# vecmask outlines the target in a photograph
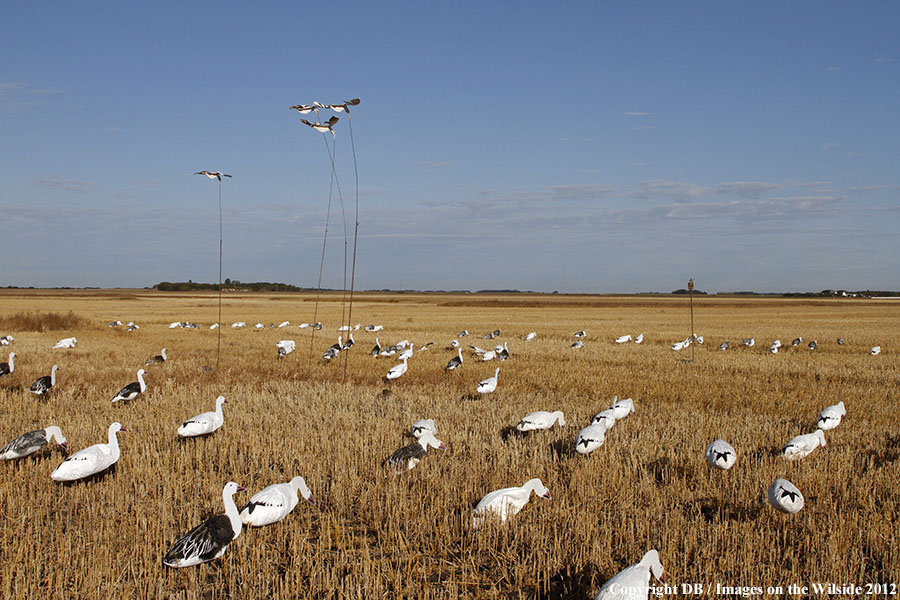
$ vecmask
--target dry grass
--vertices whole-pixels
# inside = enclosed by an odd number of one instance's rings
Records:
[[[818,302],[705,298],[695,304],[697,331],[707,338],[691,364],[668,347],[687,334],[685,299],[360,294],[352,321],[385,325],[378,335],[359,331],[343,378],[344,363],[321,364],[321,352],[334,341],[341,314],[340,297],[326,296],[317,309],[326,330],[317,333],[309,362],[310,329],[223,330],[222,369],[208,374],[201,367],[215,363],[215,331],[167,329],[172,320],[211,323],[216,315],[215,295],[117,291],[73,294],[0,294],[0,316],[20,310],[55,313],[62,306],[87,322],[65,330],[80,339],[77,350],[50,350],[59,335],[9,328],[17,355],[16,372],[0,381],[0,444],[27,430],[58,423],[75,450],[105,440],[108,424],[117,419],[130,429],[121,435],[122,457],[114,473],[96,481],[61,487],[48,476],[63,457],[57,449],[1,466],[0,598],[591,598],[604,580],[656,547],[671,581],[774,586],[816,581],[860,583],[896,580],[900,561],[897,521],[900,444],[896,415],[900,337],[898,304],[861,301]],[[300,504],[282,523],[243,532],[215,568],[164,569],[160,558],[180,534],[221,509],[221,488],[230,479],[248,487],[238,504],[264,486],[299,474],[305,477],[319,505]],[[463,368],[446,374],[441,368],[453,354],[445,346],[463,327],[477,335],[500,327],[513,357],[502,365],[498,392],[466,401],[478,381],[492,374],[496,363],[479,364],[466,353]],[[230,295],[224,300],[226,320],[270,323],[312,321],[314,305],[303,295]],[[491,525],[473,534],[470,509],[486,492],[541,477],[554,499],[534,499],[505,526]],[[409,424],[421,417],[433,417],[448,451],[432,451],[414,471],[386,478],[379,462],[402,444]],[[797,463],[787,463],[774,454],[791,436],[811,430],[820,409],[843,399],[849,414],[840,428],[826,434],[830,446]],[[573,454],[575,434],[616,395],[635,398],[637,412],[615,426],[603,447],[587,456]],[[386,344],[406,339],[435,346],[410,360],[409,372],[388,386],[380,379],[394,362],[367,356],[376,335]],[[174,432],[181,419],[210,409],[219,393],[226,395],[225,426],[208,439],[177,440]],[[109,398],[161,347],[169,348],[169,362],[149,368],[147,393],[128,406],[112,406]],[[779,476],[793,481],[806,495],[806,508],[793,517],[777,513],[765,502],[766,487]],[[529,411],[563,409],[569,426],[521,438],[501,433]],[[721,435],[741,453],[730,472],[711,472],[701,454],[707,443]],[[58,390],[41,402],[24,390],[55,363],[60,364]],[[764,350],[775,337],[787,343],[797,335],[820,341],[818,352],[790,348],[771,356]],[[756,336],[757,348],[718,352],[718,342]],[[275,341],[296,339],[295,353],[277,361]],[[583,328],[589,333],[583,350],[569,350],[571,334]],[[141,324],[135,333],[100,326],[114,319]],[[645,344],[615,345],[615,336],[642,332]],[[534,329],[539,338],[526,344],[520,337]],[[884,349],[876,358],[866,352],[877,343]]]
[[[49,312],[25,311],[10,315],[0,315],[0,330],[22,332],[44,332],[83,329],[90,328],[91,322],[71,311],[67,313]]]

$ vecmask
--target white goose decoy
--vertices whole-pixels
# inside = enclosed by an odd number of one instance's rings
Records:
[[[450,341],[449,346],[451,349],[460,347],[459,341],[456,339],[454,339]]]
[[[445,368],[448,372],[450,370],[454,370],[458,368],[462,365],[463,361],[462,353],[461,352],[461,348],[457,348],[458,350],[458,355],[450,359]]]
[[[634,338],[634,343],[636,344],[640,344],[643,342],[644,336],[642,332],[641,334],[640,334]]]
[[[211,561],[223,555],[230,543],[239,537],[242,529],[242,519],[234,502],[233,495],[238,492],[245,491],[245,488],[232,481],[227,483],[223,489],[222,496],[226,514],[212,517],[188,532],[173,545],[163,558],[163,562],[166,566],[179,568],[192,566]]]
[[[767,495],[770,503],[777,511],[789,514],[794,514],[800,511],[804,505],[804,499],[802,494],[798,488],[790,482],[784,479],[778,479],[769,487]]]
[[[838,404],[827,407],[821,411],[817,423],[818,428],[822,430],[830,430],[836,428],[841,422],[843,416],[846,416],[846,411],[843,400],[838,403]]]
[[[384,329],[382,325],[377,325],[371,324],[366,326],[365,325],[364,330],[368,332],[375,332],[380,331]]]
[[[291,324],[290,323],[289,321],[284,321],[278,325],[278,328],[282,328],[287,327]]]
[[[487,519],[493,516],[498,517],[504,523],[509,517],[519,512],[529,500],[532,492],[546,499],[550,499],[550,494],[539,478],[533,478],[520,487],[503,488],[489,493],[480,500],[473,511],[473,527],[477,528]]]
[[[492,349],[492,350],[485,351],[481,356],[481,360],[483,361],[487,361],[494,360],[497,356],[497,351]]]
[[[728,350],[730,346],[730,342],[729,341],[725,341],[721,343],[719,347],[719,350]]]
[[[210,434],[222,426],[224,422],[224,417],[222,409],[222,405],[229,402],[223,396],[219,396],[216,400],[216,407],[215,411],[202,413],[187,420],[177,429],[177,434],[182,437],[192,437]]]
[[[193,173],[196,175],[204,175],[211,179],[217,179],[220,183],[223,177],[231,178],[232,175],[216,171],[211,171],[206,170],[202,171]]]
[[[469,345],[475,355],[482,356],[488,351],[486,350],[481,348],[473,345]]]
[[[778,351],[780,346],[774,345],[770,346],[768,351],[773,354],[776,354]]]
[[[620,337],[616,338],[615,343],[620,344],[632,341],[633,337],[629,334],[625,334],[627,335],[618,336]]]
[[[482,380],[477,386],[476,391],[481,394],[490,393],[494,392],[496,390],[498,383],[498,377],[500,368],[498,366],[495,371],[495,375],[486,379]]]
[[[881,352],[881,347],[877,345],[877,346],[872,347],[869,352],[872,356],[879,355]]]
[[[730,469],[736,463],[736,452],[732,446],[720,438],[710,443],[705,450],[705,456],[710,466],[724,470]]]
[[[420,438],[426,431],[436,435],[437,433],[436,427],[433,419],[420,419],[411,426],[410,432],[410,436],[416,438]]]
[[[577,340],[570,345],[570,348],[575,349],[579,349],[583,347],[585,343],[581,340]]]
[[[282,358],[288,354],[292,353],[295,349],[297,343],[293,340],[282,340],[276,343],[277,351],[278,358]]]
[[[613,409],[606,409],[593,417],[591,425],[595,425],[599,423],[604,425],[606,430],[612,429],[616,422],[616,411]]]
[[[615,419],[618,421],[635,412],[634,401],[630,398],[620,399],[616,396],[614,396],[614,401],[610,408],[614,413]]]
[[[8,460],[21,458],[30,455],[48,445],[53,438],[64,450],[68,450],[67,441],[58,426],[51,426],[46,428],[25,433],[16,438],[4,446],[0,451],[0,460]]]
[[[783,457],[790,460],[794,460],[801,459],[807,456],[819,446],[826,447],[826,443],[824,433],[822,429],[818,429],[813,433],[796,436],[789,441],[784,447],[782,451]]]
[[[526,341],[530,341],[536,338],[537,333],[533,331],[533,332],[528,333],[523,339]]]
[[[459,332],[458,331],[457,337],[464,337],[469,335],[469,331],[467,330],[463,330]]]
[[[240,513],[242,524],[250,526],[264,526],[283,520],[298,504],[298,491],[303,498],[311,503],[316,504],[303,476],[296,476],[289,482],[270,485],[253,495]]]
[[[330,132],[334,138],[336,137],[334,132],[333,127],[339,120],[338,116],[333,116],[323,123],[318,122],[312,123],[305,119],[301,119],[301,122],[321,133]]]
[[[751,337],[752,338],[747,338],[743,340],[743,344],[748,347],[753,347],[755,344],[755,339]]]
[[[323,106],[336,112],[346,112],[348,115],[348,119],[350,118],[349,113],[350,113],[349,106],[356,106],[360,104],[360,98],[355,98],[340,104],[332,104]]]
[[[602,422],[591,425],[581,430],[578,434],[576,441],[576,452],[583,454],[587,454],[602,446],[605,440],[605,435],[607,428],[605,423]]]
[[[145,361],[145,365],[149,366],[153,364],[164,363],[167,359],[167,348],[162,348],[160,354],[149,358]]]
[[[650,577],[651,573],[658,581],[665,584],[664,570],[661,564],[657,550],[651,549],[642,558],[640,562],[627,568],[610,578],[601,588],[595,596],[593,600],[635,600],[640,599],[645,600],[649,597],[650,587]]]
[[[232,323],[231,327],[234,328],[242,328],[246,326],[246,323],[242,321],[237,322],[233,323]]]
[[[49,376],[45,375],[33,381],[29,389],[30,392],[37,395],[43,395],[50,391],[56,384],[56,374],[59,366],[54,364],[51,370],[51,374]]]
[[[212,323],[209,328],[210,330],[214,330],[219,328],[219,324],[217,323]]]
[[[402,361],[407,360],[413,356],[414,350],[414,342],[406,348],[397,356],[397,360]]]
[[[16,352],[9,352],[8,362],[0,363],[0,376],[4,376],[13,373],[15,367],[14,363],[14,359],[16,356]]]
[[[77,345],[77,339],[74,337],[60,339],[53,347],[55,349],[64,349],[75,348]]]
[[[139,369],[137,373],[138,382],[133,382],[125,386],[112,398],[111,402],[123,401],[128,402],[134,399],[146,390],[147,386],[142,376],[147,372],[143,369]]]
[[[97,444],[81,450],[67,457],[51,474],[51,478],[56,481],[72,481],[84,478],[98,473],[110,467],[117,462],[120,456],[120,450],[116,434],[120,431],[128,430],[118,422],[113,422],[108,429],[108,444]]]
[[[586,331],[583,330],[575,333],[574,332],[574,337],[578,338],[582,338],[586,337]]]
[[[407,371],[408,367],[407,359],[409,359],[404,358],[401,364],[396,365],[390,369],[388,373],[385,375],[385,379],[390,380],[396,379],[403,375]]]
[[[415,442],[397,450],[383,462],[383,466],[388,466],[400,470],[404,468],[409,471],[416,466],[426,454],[429,447],[445,450],[446,446],[439,440],[435,436],[431,431],[424,430]]]
[[[551,428],[556,422],[562,427],[566,425],[563,412],[559,411],[550,412],[548,411],[535,411],[522,418],[517,424],[516,429],[520,431],[541,430]]]

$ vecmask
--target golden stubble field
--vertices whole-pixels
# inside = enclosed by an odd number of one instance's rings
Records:
[[[0,465],[0,595],[4,598],[591,598],[605,580],[656,547],[671,584],[766,586],[827,582],[859,584],[897,582],[900,569],[898,388],[900,303],[888,301],[695,298],[696,331],[705,337],[692,363],[669,347],[689,334],[687,298],[478,295],[357,294],[351,322],[383,324],[378,334],[355,331],[356,347],[325,365],[320,354],[336,340],[342,309],[339,295],[323,295],[316,316],[326,327],[316,334],[310,361],[310,329],[296,329],[299,322],[313,321],[314,295],[225,294],[223,321],[247,321],[248,329],[222,329],[222,365],[216,373],[202,369],[215,363],[216,296],[122,290],[87,292],[3,291],[0,313],[17,355],[15,372],[0,380],[0,445],[29,430],[59,424],[74,451],[105,440],[108,425],[118,420],[130,430],[119,435],[123,455],[112,473],[97,480],[64,486],[49,479],[64,454],[57,448]],[[318,504],[302,503],[280,524],[244,531],[215,565],[175,570],[162,567],[161,558],[180,534],[222,509],[221,488],[231,479],[249,489],[235,497],[239,507],[259,488],[304,475]],[[488,491],[520,484],[541,477],[553,499],[535,498],[509,522],[471,530],[471,508]],[[409,440],[403,435],[416,419],[434,418],[446,451],[433,450],[412,472],[386,476],[380,461]],[[787,439],[813,430],[819,410],[842,399],[849,413],[838,429],[826,433],[829,447],[793,464],[776,455]],[[604,446],[588,456],[574,454],[575,435],[616,396],[634,398],[637,411],[609,431]],[[509,342],[510,360],[481,364],[466,351],[462,369],[444,373],[449,343],[462,328],[472,332],[462,345]],[[409,372],[388,385],[381,378],[395,361],[368,356],[377,335],[384,345],[404,339],[433,347],[409,360]],[[183,419],[211,409],[218,394],[226,395],[225,425],[209,438],[178,440],[174,431]],[[794,482],[806,496],[806,507],[793,517],[775,512],[765,500],[767,487],[779,476]],[[16,313],[72,313],[87,320],[77,328],[41,332],[15,330]],[[568,425],[521,438],[502,434],[533,410],[564,410]],[[168,347],[169,362],[149,367],[147,392],[128,406],[109,401],[161,347]],[[703,448],[718,436],[730,442],[740,455],[733,470],[713,473],[704,460]],[[59,363],[58,389],[44,401],[27,394],[27,386]],[[502,368],[497,393],[469,398],[498,364]],[[765,349],[777,337],[788,346],[799,335],[804,346],[771,355]],[[296,339],[297,351],[277,361],[275,342]],[[617,335],[644,333],[643,345],[613,343]],[[59,338],[77,336],[75,350],[50,349]],[[137,321],[139,331],[107,328],[107,321]],[[200,330],[168,329],[170,321],[200,322]],[[573,332],[587,330],[584,349],[571,350]],[[494,342],[476,338],[496,328],[503,333]],[[740,347],[741,339],[754,336],[754,349]],[[876,343],[884,349],[879,357],[867,353]],[[520,339],[531,330],[539,335],[530,343]],[[819,350],[806,350],[809,339],[818,339]],[[268,329],[287,319],[291,327]],[[730,339],[733,350],[716,349]]]

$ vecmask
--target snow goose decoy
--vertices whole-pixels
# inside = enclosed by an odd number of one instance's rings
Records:
[[[843,400],[838,403],[838,404],[827,407],[821,411],[817,423],[818,428],[822,430],[830,430],[836,428],[841,422],[843,416],[846,416],[846,411]]]
[[[69,338],[64,338],[58,341],[53,347],[55,349],[66,349],[75,348],[77,345],[77,340],[74,336]]]
[[[584,344],[585,343],[581,340],[577,340],[570,345],[570,348],[574,349],[578,349],[583,348]]]
[[[361,101],[359,98],[355,98],[348,101],[338,104],[331,104],[323,106],[336,112],[346,112],[348,115],[348,120],[350,117],[350,112],[349,107],[359,105]]]
[[[287,327],[290,325],[290,321],[284,321],[278,325],[278,328],[282,328]]]
[[[407,360],[413,356],[414,350],[414,342],[406,348],[397,356],[397,360],[402,361]]]
[[[241,522],[245,525],[258,527],[271,524],[279,521],[286,517],[296,506],[299,502],[298,493],[306,500],[315,505],[312,494],[302,476],[296,476],[289,482],[270,485],[253,495],[240,513]]]
[[[777,479],[769,488],[767,494],[769,502],[776,510],[788,514],[794,514],[800,511],[804,505],[804,499],[802,494],[798,488],[790,482],[784,479]]]
[[[233,499],[234,494],[241,491],[245,491],[245,488],[232,481],[227,483],[223,489],[222,495],[225,508],[225,514],[212,517],[188,532],[173,545],[163,558],[163,562],[166,566],[179,568],[192,566],[211,561],[223,555],[230,543],[240,535],[242,527],[242,520]]]
[[[384,329],[382,325],[378,325],[371,324],[364,326],[364,330],[368,332],[375,332],[380,331]]]
[[[469,331],[467,330],[463,330],[459,332],[458,333],[456,337],[464,337],[469,335]]]
[[[619,337],[615,339],[615,343],[620,344],[632,341],[633,337],[629,334],[624,335],[620,336]]]
[[[314,123],[302,118],[301,122],[321,133],[330,132],[334,138],[336,137],[334,132],[333,127],[339,120],[338,116],[333,116],[323,123],[317,122]]]
[[[495,375],[486,379],[482,380],[477,386],[476,391],[481,394],[491,393],[495,391],[497,387],[498,383],[498,377],[500,368],[498,366],[495,371]]]
[[[417,465],[426,454],[429,447],[445,450],[446,446],[439,440],[435,436],[431,431],[424,430],[415,442],[399,449],[392,454],[383,462],[383,466],[388,466],[398,470],[410,470],[417,466]]]
[[[613,409],[607,409],[602,411],[593,417],[591,425],[602,424],[607,431],[615,425],[616,421],[616,411]]]
[[[636,344],[640,344],[643,342],[644,336],[642,332],[641,334],[640,334],[634,338],[634,343]]]
[[[802,337],[798,337],[794,339],[791,344],[793,348],[794,347],[797,346],[802,343],[803,340]]]
[[[192,437],[206,435],[212,433],[222,426],[224,422],[224,417],[222,407],[223,403],[228,403],[224,396],[219,396],[216,400],[216,411],[206,412],[193,417],[184,422],[177,430],[177,434],[182,437]]]
[[[14,364],[14,359],[16,356],[16,352],[10,352],[8,358],[8,362],[0,363],[0,377],[13,373],[15,367]]]
[[[794,460],[801,459],[807,456],[819,446],[826,447],[826,440],[822,429],[818,429],[813,433],[796,436],[789,441],[784,447],[782,451],[783,457],[790,460]]]
[[[155,364],[164,363],[167,359],[167,348],[162,348],[160,354],[147,359],[144,365],[149,366]]]
[[[624,418],[635,411],[633,399],[630,398],[620,399],[615,395],[614,401],[610,408],[613,411],[616,421],[620,420]]]
[[[276,343],[277,350],[277,354],[278,358],[282,358],[288,354],[292,353],[295,349],[297,343],[293,340],[282,340]]]
[[[128,430],[118,422],[113,422],[108,429],[108,444],[97,444],[81,450],[67,457],[51,474],[51,478],[56,481],[72,481],[84,478],[102,472],[117,462],[120,456],[120,450],[116,434],[120,431]]]
[[[481,355],[481,360],[486,362],[487,361],[494,360],[497,356],[497,351],[493,349],[486,351]]]
[[[35,380],[31,385],[29,389],[30,392],[37,395],[43,395],[50,391],[56,384],[56,374],[58,370],[58,365],[53,365],[50,375],[43,376]]]
[[[206,170],[202,171],[193,173],[196,175],[204,175],[211,179],[217,179],[221,183],[223,177],[231,178],[232,175],[216,171],[211,171]]]
[[[844,345],[845,340],[841,337],[840,337],[838,338],[837,339],[837,344],[840,345]]]
[[[651,573],[658,581],[665,584],[664,570],[659,557],[657,550],[652,549],[643,556],[640,562],[627,568],[610,578],[601,588],[595,596],[593,600],[636,599],[647,599],[650,591],[650,577]]]
[[[449,342],[449,346],[451,349],[455,349],[460,347],[459,341],[456,339],[454,339]]]
[[[574,333],[574,337],[578,338],[582,338],[586,337],[586,332],[585,330],[581,330],[581,331]]]
[[[458,348],[458,355],[450,359],[445,368],[446,371],[454,370],[458,368],[462,365],[463,361],[462,353],[460,348]]]
[[[713,441],[706,447],[705,456],[709,465],[715,468],[725,470],[729,469],[736,463],[736,452],[732,446],[720,438]]]
[[[338,342],[329,347],[323,354],[323,360],[329,361],[336,357],[340,352],[343,346],[342,336],[338,336]]]
[[[525,431],[549,429],[557,422],[562,427],[566,425],[563,412],[559,411],[550,412],[548,411],[535,411],[522,418],[517,424],[516,429],[520,431]]]
[[[409,435],[415,438],[419,438],[426,432],[430,432],[435,436],[437,433],[435,423],[433,419],[420,419],[413,424],[410,429]]]
[[[607,430],[606,424],[602,422],[597,422],[581,430],[578,434],[576,440],[576,452],[583,454],[587,454],[602,446],[605,440],[605,434]]]
[[[0,451],[0,459],[4,460],[8,460],[20,458],[30,455],[47,445],[53,438],[64,450],[68,450],[67,441],[58,426],[51,426],[46,428],[25,433],[16,438],[4,446]]]
[[[501,350],[497,350],[497,359],[501,361],[506,361],[510,356],[507,344],[505,341]]]
[[[728,350],[730,346],[730,342],[729,341],[725,341],[719,346],[719,350]]]
[[[385,380],[391,380],[396,379],[403,375],[407,371],[408,367],[407,359],[409,359],[404,358],[402,363],[394,366],[389,371],[385,376]]]
[[[119,401],[129,402],[134,399],[146,390],[147,386],[142,376],[147,372],[143,369],[139,369],[137,373],[138,381],[129,384],[125,386],[112,398],[111,402],[115,403]]]
[[[233,328],[242,328],[246,326],[246,322],[240,321],[238,322],[232,323],[231,326]]]
[[[747,338],[743,340],[743,345],[747,346],[748,347],[753,347],[755,344],[755,339],[751,337],[752,338]]]
[[[869,353],[874,356],[880,354],[881,352],[881,347],[879,346],[875,346],[870,349]]]
[[[537,477],[528,481],[520,487],[503,488],[489,493],[480,500],[473,511],[473,527],[477,528],[487,519],[492,516],[498,517],[501,522],[505,522],[507,518],[519,512],[529,500],[532,492],[546,499],[550,499],[550,492]]]

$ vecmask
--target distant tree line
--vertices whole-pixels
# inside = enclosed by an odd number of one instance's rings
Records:
[[[226,279],[222,285],[222,290],[243,291],[276,292],[293,292],[308,291],[310,288],[304,288],[288,284],[276,282],[242,282],[238,280]],[[153,288],[162,291],[218,291],[219,285],[215,283],[203,283],[190,281],[184,282],[161,282],[153,286]]]

